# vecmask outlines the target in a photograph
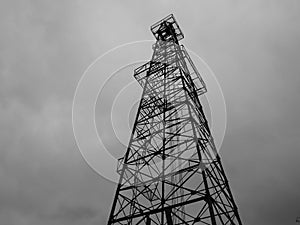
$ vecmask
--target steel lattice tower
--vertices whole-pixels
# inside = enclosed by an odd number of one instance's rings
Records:
[[[183,39],[183,34],[172,14],[151,26],[151,30],[157,41],[153,46],[153,56],[149,62],[135,69],[134,76],[141,86],[143,90],[127,151],[124,157],[119,160],[118,171],[120,178],[113,202],[108,224],[120,224],[124,225],[131,224],[165,224],[169,225],[182,224],[242,224],[226,177],[198,96],[206,93],[206,86],[183,45],[179,45],[179,40]]]

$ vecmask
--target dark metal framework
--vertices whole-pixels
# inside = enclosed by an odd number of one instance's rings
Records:
[[[109,219],[108,224],[144,224],[148,225],[153,224],[237,224],[241,225],[241,221],[223,168],[198,96],[206,92],[206,86],[183,45],[179,45],[179,40],[183,39],[183,34],[172,14],[151,26],[151,30],[157,40],[153,47],[154,52],[151,61],[135,69],[134,76],[142,87],[143,91],[128,148],[124,157],[120,159],[117,171],[121,176],[118,184]]]

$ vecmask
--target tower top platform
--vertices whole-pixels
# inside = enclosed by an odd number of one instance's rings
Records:
[[[184,38],[184,36],[180,28],[173,15],[174,14],[171,14],[169,15],[157,22],[151,26],[151,31],[157,40],[168,41],[173,41],[177,43],[178,43],[178,41]]]

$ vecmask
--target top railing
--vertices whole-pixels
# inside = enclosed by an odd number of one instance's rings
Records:
[[[169,26],[171,26],[178,41],[184,38],[184,36],[180,28],[173,15],[174,14],[171,14],[169,15],[157,22],[151,26],[151,31],[157,40],[160,40],[162,36],[161,36],[165,29],[164,29],[166,25]]]

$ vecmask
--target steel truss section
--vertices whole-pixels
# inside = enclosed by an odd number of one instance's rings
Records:
[[[144,90],[142,94],[128,147],[125,156],[119,159],[117,172],[121,175],[114,199],[108,224],[144,224],[148,225],[155,224],[177,225],[182,224],[242,224],[223,168],[198,96],[206,92],[206,86],[184,47],[178,43],[184,37],[173,15],[170,15],[152,26],[151,30],[157,40],[153,47],[153,55],[151,61],[134,70],[134,76]]]

